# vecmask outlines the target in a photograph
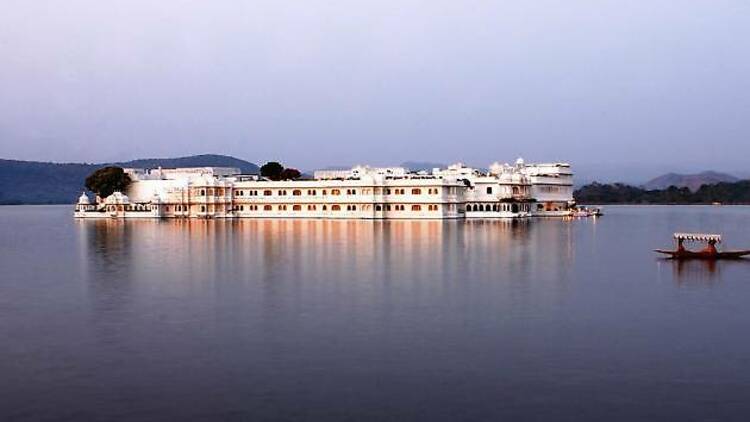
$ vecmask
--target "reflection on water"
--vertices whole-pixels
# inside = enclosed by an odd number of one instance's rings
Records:
[[[388,221],[258,220],[73,221],[69,207],[0,207],[0,337],[6,340],[0,352],[0,420],[24,420],[742,420],[750,409],[745,399],[750,392],[750,342],[747,338],[750,266],[747,262],[675,262],[659,260],[651,250],[670,241],[673,231],[717,231],[738,242],[750,237],[747,207],[611,207],[602,219],[503,221]]]
[[[678,284],[705,284],[709,285],[721,280],[721,273],[723,269],[730,268],[742,271],[747,271],[750,275],[750,260],[744,259],[715,261],[717,260],[679,260],[659,259],[669,265],[673,272],[675,280]]]

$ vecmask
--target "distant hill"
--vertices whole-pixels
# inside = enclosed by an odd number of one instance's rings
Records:
[[[680,188],[673,186],[664,189],[648,190],[638,187],[620,183],[610,184],[591,183],[578,189],[574,192],[574,197],[577,203],[582,204],[710,204],[714,203],[731,204],[750,204],[750,179],[736,182],[724,182],[703,185],[697,191],[693,192],[687,187]]]
[[[258,166],[252,163],[229,156],[209,154],[175,158],[131,160],[126,162],[93,164],[81,163],[57,163],[10,160],[0,160],[0,204],[66,204],[74,202],[84,187],[84,181],[87,176],[96,169],[109,165],[115,165],[123,167],[134,167],[153,168],[161,166],[165,168],[176,167],[202,167],[206,166],[227,167],[237,167],[244,173],[258,173]]]
[[[423,171],[431,172],[433,168],[445,168],[448,166],[442,163],[424,162],[408,161],[400,164],[400,167],[403,167],[411,171]]]
[[[256,164],[230,156],[211,154],[204,154],[191,156],[174,158],[162,158],[140,159],[113,164],[122,167],[147,168],[155,168],[160,166],[165,168],[186,167],[235,167],[240,169],[243,174],[258,174],[259,168]]]
[[[732,183],[740,180],[733,175],[711,171],[706,171],[698,174],[682,174],[670,173],[654,178],[643,185],[643,189],[650,190],[665,189],[674,186],[680,188],[687,187],[690,191],[695,192],[703,185],[714,184],[722,182],[727,182]]]

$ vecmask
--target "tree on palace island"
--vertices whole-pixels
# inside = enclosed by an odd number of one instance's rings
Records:
[[[105,198],[116,191],[124,192],[131,183],[130,177],[126,174],[122,168],[113,166],[109,166],[97,170],[86,178],[85,183],[86,188],[95,193],[101,198]]]
[[[260,168],[261,176],[275,181],[284,180],[292,180],[297,179],[301,177],[301,173],[297,169],[291,168],[284,168],[280,163],[276,162],[268,162]]]
[[[297,179],[301,177],[301,174],[299,170],[292,168],[286,168],[281,172],[280,176],[280,180],[293,180]]]
[[[267,178],[271,180],[280,180],[281,173],[283,172],[284,168],[280,163],[276,162],[268,162],[263,165],[260,169],[261,176]]]

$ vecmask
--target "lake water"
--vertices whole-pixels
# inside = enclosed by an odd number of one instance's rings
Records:
[[[650,249],[670,246],[673,231],[724,232],[728,247],[750,247],[750,207],[607,207],[604,218],[583,220],[537,219],[524,222],[328,221],[287,220],[195,221],[74,221],[71,207],[0,207],[0,421],[182,420],[553,420],[557,421],[608,420],[746,421],[750,414],[750,262],[676,263],[657,259]]]

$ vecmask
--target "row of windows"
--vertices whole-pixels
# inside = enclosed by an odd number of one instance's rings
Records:
[[[528,211],[528,206],[521,204],[522,205],[516,204],[466,204],[466,212],[511,212]]]
[[[224,189],[222,188],[218,188],[216,189],[207,189],[209,190],[203,189],[199,190],[198,195],[200,196],[204,196],[209,195],[207,196],[212,196],[217,195],[215,196],[220,196],[224,195]]]
[[[259,190],[251,190],[247,191],[241,190],[235,190],[235,196],[259,196]],[[393,189],[387,188],[383,191],[388,195],[393,194],[398,195],[402,195],[406,194],[406,189],[400,188]],[[436,195],[440,193],[440,188],[427,188],[427,194],[432,195]],[[411,195],[422,195],[422,188],[411,188]],[[276,196],[287,196],[289,191],[282,189],[276,191]],[[336,196],[341,195],[342,193],[341,189],[331,189],[329,194]],[[346,189],[345,194],[348,195],[357,195],[358,193],[357,189]],[[308,196],[317,196],[317,189],[308,189],[306,192]],[[292,191],[292,196],[302,196],[302,190],[296,189]],[[265,196],[273,196],[273,190],[265,190],[261,193]],[[374,193],[379,194],[383,193],[382,188],[375,188]],[[362,190],[362,194],[370,194],[371,190],[366,188]],[[328,190],[326,189],[321,190],[322,195],[328,195]],[[200,193],[201,196],[205,195],[205,190],[201,190]]]
[[[562,192],[567,191],[567,188],[559,186],[539,186],[538,188],[541,192],[552,193]]]
[[[406,211],[406,206],[402,204],[389,205],[381,205],[379,204],[375,206],[375,211],[383,211],[384,209],[387,211]],[[258,205],[239,205],[234,207],[234,211],[256,211],[259,209]],[[428,204],[426,207],[427,211],[437,211],[440,209],[440,205],[434,204]],[[410,211],[422,211],[422,205],[414,204],[410,206]],[[335,204],[330,206],[330,211],[338,211],[342,210],[342,205]],[[287,211],[289,206],[281,204],[283,205],[277,205],[275,209],[278,211]],[[345,206],[347,211],[357,211],[357,205],[350,204]],[[273,211],[275,206],[268,204],[263,206],[263,211]],[[305,207],[309,211],[317,211],[317,205],[313,204],[310,204]],[[292,206],[292,211],[302,211],[302,205],[297,204]],[[328,206],[322,204],[321,209],[323,211],[328,211]]]

